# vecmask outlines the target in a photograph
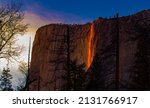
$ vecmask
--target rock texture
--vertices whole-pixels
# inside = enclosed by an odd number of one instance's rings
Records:
[[[116,31],[117,33],[116,26],[116,18],[112,18],[108,19],[99,18],[92,22],[94,23],[89,23],[82,25],[53,24],[47,25],[38,29],[35,38],[33,46],[32,55],[31,66],[29,76],[29,81],[32,82],[29,87],[29,90],[62,90],[63,86],[66,84],[66,80],[63,78],[66,74],[64,70],[63,71],[63,66],[65,62],[66,54],[66,38],[68,34],[70,37],[70,42],[71,52],[70,56],[72,60],[77,60],[78,64],[86,63],[86,71],[93,65],[92,62],[96,53],[101,59],[101,65],[100,63],[101,71],[101,75],[103,76],[103,80],[105,85],[105,90],[115,90],[115,84],[116,62]],[[119,90],[131,90],[132,86],[133,86],[132,81],[133,77],[135,73],[133,72],[134,68],[134,63],[136,59],[136,54],[138,51],[137,47],[139,42],[138,36],[139,38],[138,27],[145,27],[150,25],[150,10],[146,10],[136,14],[124,17],[119,17],[119,83]],[[148,29],[147,31],[149,36],[150,36]],[[55,64],[57,60],[57,65]]]
[[[90,24],[82,25],[66,25],[56,24],[52,24],[43,27],[38,30],[35,37],[33,48],[31,66],[30,77],[30,81],[35,80],[30,86],[30,90],[61,90],[62,87],[66,82],[63,78],[66,73],[62,70],[64,62],[65,63],[64,59],[66,56],[66,51],[67,47],[66,42],[67,33],[67,29],[69,29],[69,34],[71,38],[70,37],[71,45],[71,50],[73,49],[75,50],[71,51],[71,59],[75,59],[77,60],[79,64],[86,63],[87,53],[87,47],[88,37],[87,37],[90,33]],[[60,62],[58,63],[56,65],[56,62]]]

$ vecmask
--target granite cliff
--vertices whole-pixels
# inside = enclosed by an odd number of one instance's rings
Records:
[[[91,23],[81,25],[53,24],[47,25],[42,27],[37,30],[33,45],[31,65],[30,70],[29,77],[29,81],[32,82],[29,86],[29,90],[63,90],[64,85],[66,84],[66,80],[63,78],[66,73],[63,69],[63,65],[67,57],[66,53],[67,49],[66,40],[67,42],[67,36],[69,36],[70,46],[70,60],[76,60],[78,64],[85,64],[85,70],[90,73],[92,73],[91,67],[95,64],[93,63],[96,59],[96,55],[100,57],[100,63],[99,65],[101,68],[100,74],[101,80],[105,86],[103,90],[116,90],[116,71],[119,71],[118,78],[119,85],[117,90],[147,90],[148,83],[143,86],[144,79],[150,74],[145,75],[145,73],[141,74],[143,72],[134,71],[136,70],[135,63],[140,57],[136,55],[139,54],[139,46],[147,46],[145,50],[149,50],[150,48],[145,44],[150,37],[150,10],[146,10],[141,12],[128,16],[123,17],[106,19],[102,18],[97,19]],[[145,76],[144,78],[140,79],[138,75]],[[145,39],[143,44],[141,45],[141,39]],[[90,76],[89,80],[84,82],[90,83]],[[146,82],[149,82],[149,78],[148,76]],[[137,80],[139,79],[138,83],[133,80]],[[146,39],[140,37],[148,37]],[[118,34],[119,38],[116,37]],[[100,88],[96,90],[101,90]]]

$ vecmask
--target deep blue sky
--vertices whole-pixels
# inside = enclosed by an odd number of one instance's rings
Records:
[[[32,7],[33,5],[33,8],[35,4],[39,5],[42,9],[49,11],[54,11],[62,13],[67,14],[67,13],[72,14],[83,17],[83,18],[92,19],[96,18],[100,16],[101,17],[107,17],[112,16],[117,12],[119,12],[121,16],[122,15],[127,15],[146,9],[150,9],[150,0],[23,0],[26,4],[27,5]],[[41,14],[43,13],[39,11],[39,12],[37,11],[37,13]]]
[[[12,0],[15,1],[23,1],[24,10],[30,13],[33,13],[41,17],[42,21],[44,19],[49,20],[53,20],[52,22],[58,22],[60,21],[68,23],[73,22],[78,22],[76,23],[91,21],[97,18],[98,17],[111,17],[118,12],[120,13],[120,16],[124,16],[138,12],[146,9],[150,9],[150,0]],[[0,0],[1,1],[12,1],[10,0]]]

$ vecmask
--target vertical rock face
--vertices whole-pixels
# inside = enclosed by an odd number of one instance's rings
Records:
[[[138,49],[138,45],[140,41],[140,37],[144,38],[144,34],[140,33],[141,31],[137,28],[143,28],[146,33],[147,31],[147,36],[150,37],[150,32],[148,28],[150,28],[150,10],[146,10],[148,11],[143,11],[141,12],[130,16],[124,17],[119,18],[119,68],[119,90],[136,90],[138,89],[132,87],[137,85],[133,81],[134,75],[135,77],[137,73],[133,72],[136,70],[134,66],[137,58]],[[103,21],[103,23],[99,23],[98,20],[94,22],[99,26],[95,28],[99,29],[99,32],[97,33],[100,37],[96,51],[101,59],[101,65],[100,63],[101,69],[101,74],[104,78],[105,90],[116,90],[115,85],[116,75],[115,77],[116,69],[116,36],[117,34],[116,19],[111,18],[113,19],[108,19]]]
[[[56,24],[52,24],[39,28],[36,34],[34,42],[32,54],[31,67],[29,75],[29,79],[31,83],[29,87],[30,90],[62,90],[62,89],[66,83],[65,77],[66,73],[63,69],[65,61],[67,48],[66,39],[69,34],[70,40],[70,54],[71,60],[77,60],[78,64],[85,63],[87,71],[93,64],[91,63],[95,60],[94,57],[96,53],[101,59],[101,65],[100,63],[101,71],[101,75],[102,75],[106,90],[115,90],[115,86],[116,60],[116,19],[114,18],[108,19],[104,19],[100,18],[96,20],[92,23],[93,24],[89,23],[84,25],[76,25]],[[130,16],[124,17],[119,18],[119,90],[129,90],[133,87],[132,80],[135,73],[133,73],[134,68],[133,66],[136,59],[137,47],[139,40],[138,26],[143,27],[150,24],[150,11],[148,10]]]
[[[70,42],[71,46],[70,47],[71,59],[73,60],[77,60],[79,65],[80,64],[88,62],[87,61],[87,47],[89,35],[90,34],[91,24],[81,25],[72,25],[50,24],[52,25],[45,26],[39,29],[36,34],[33,47],[32,57],[30,75],[29,74],[31,83],[34,79],[34,81],[30,86],[30,90],[61,90],[66,82],[63,78],[66,74],[63,68],[65,61],[67,50],[67,46],[66,41],[67,35],[69,35],[70,37]],[[69,34],[68,34],[67,34],[67,30],[69,30]]]

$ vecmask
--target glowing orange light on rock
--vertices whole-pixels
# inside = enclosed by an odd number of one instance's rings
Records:
[[[90,34],[88,38],[87,52],[87,57],[86,70],[89,68],[93,60],[94,54],[95,50],[94,52],[95,48],[93,44],[95,43],[93,43],[94,37],[94,23],[92,23],[90,31]]]

